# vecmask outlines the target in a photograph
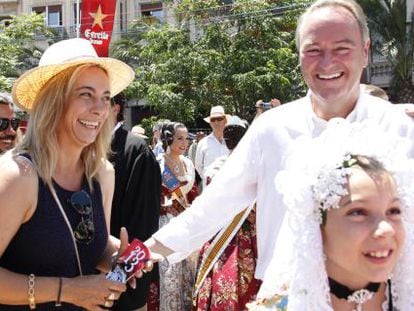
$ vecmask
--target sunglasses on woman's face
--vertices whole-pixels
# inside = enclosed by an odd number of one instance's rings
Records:
[[[79,242],[88,244],[93,240],[94,236],[93,210],[92,206],[92,202],[90,197],[88,193],[83,190],[76,192],[71,196],[70,202],[72,206],[81,216],[81,220],[73,232],[76,240]]]
[[[7,118],[0,118],[0,131],[4,131],[5,130],[11,125],[12,129],[16,131],[19,126],[20,122],[20,120],[16,118],[9,119]]]

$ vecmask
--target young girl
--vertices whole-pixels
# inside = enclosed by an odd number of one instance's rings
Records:
[[[411,187],[414,181],[414,165],[406,156],[410,143],[397,140],[380,131],[373,125],[341,124],[330,127],[318,138],[308,143],[303,139],[299,140],[300,148],[296,148],[289,161],[288,169],[280,173],[276,179],[277,189],[282,192],[289,208],[284,229],[274,253],[274,258],[268,269],[259,296],[263,298],[251,304],[249,310],[322,310],[358,310],[411,310],[414,302],[412,295],[414,269],[410,267],[413,259],[413,240],[411,211],[414,203]]]

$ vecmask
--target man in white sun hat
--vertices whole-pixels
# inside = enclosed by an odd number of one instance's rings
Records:
[[[204,188],[206,184],[206,179],[205,172],[206,168],[211,164],[218,158],[229,154],[229,150],[226,146],[223,136],[224,127],[226,126],[228,117],[229,117],[225,112],[223,106],[213,106],[210,111],[210,115],[203,120],[208,123],[209,123],[212,129],[212,133],[200,140],[197,149],[195,159],[195,167],[198,173],[202,179],[202,184]]]
[[[107,159],[109,153],[113,123],[110,112],[111,98],[129,85],[134,78],[134,71],[127,64],[112,58],[99,58],[89,40],[76,38],[61,41],[50,46],[44,53],[38,66],[26,72],[17,79],[13,86],[12,94],[15,105],[31,113],[24,139],[13,151],[0,157],[1,178],[0,189],[0,310],[54,309],[56,305],[62,310],[101,310],[103,306],[109,309],[127,288],[126,284],[106,279],[105,275],[111,268],[114,253],[124,251],[128,244],[128,235],[125,229],[120,230],[120,240],[109,235],[112,197],[114,190],[114,169]]]

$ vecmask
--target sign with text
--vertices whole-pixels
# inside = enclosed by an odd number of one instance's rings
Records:
[[[99,57],[108,57],[109,51],[109,44],[111,39],[113,27],[115,11],[116,9],[116,0],[83,0],[82,3],[81,30],[81,37],[88,39],[93,45]]]

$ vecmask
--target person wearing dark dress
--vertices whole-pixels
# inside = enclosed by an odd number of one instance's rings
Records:
[[[85,39],[76,38],[61,41],[50,46],[41,57],[39,66],[24,73],[15,81],[12,92],[14,104],[31,114],[25,136],[15,149],[0,156],[0,310],[99,310],[109,309],[127,287],[124,283],[106,279],[106,274],[110,269],[116,253],[122,253],[128,246],[128,235],[124,228],[121,232],[121,241],[109,235],[111,206],[114,188],[114,171],[107,158],[110,148],[113,125],[110,102],[112,96],[122,91],[135,77],[131,67],[120,61],[110,58],[99,58],[91,43]]]
[[[114,165],[115,173],[115,188],[112,206],[111,221],[111,234],[117,236],[121,227],[126,227],[130,238],[137,238],[143,241],[149,238],[158,228],[159,211],[161,191],[161,175],[158,162],[144,139],[127,131],[122,124],[124,119],[123,112],[126,102],[125,96],[121,93],[114,97],[112,101],[112,111],[116,121],[114,136],[112,142],[112,154],[109,161]],[[135,289],[128,287],[127,291],[123,293],[112,310],[145,310],[147,297],[150,281],[159,274],[155,269],[151,273],[147,273],[137,281]]]

